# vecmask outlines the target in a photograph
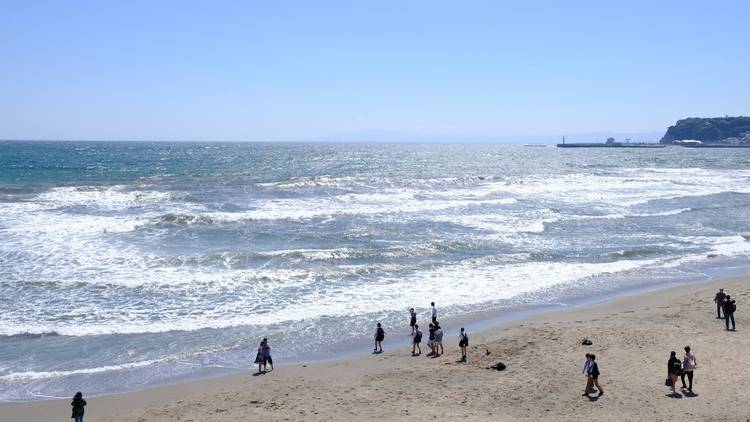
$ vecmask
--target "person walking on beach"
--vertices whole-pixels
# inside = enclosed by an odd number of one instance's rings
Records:
[[[431,302],[431,315],[433,324],[436,324],[437,322],[437,311],[434,302]]]
[[[382,327],[381,323],[377,323],[377,326],[375,336],[375,346],[374,353],[381,353],[383,352],[382,345],[382,341],[384,340],[385,334],[384,330]]]
[[[421,355],[421,349],[420,345],[422,338],[422,333],[419,328],[419,327],[416,323],[414,326],[415,332],[412,345],[413,345],[412,350],[412,356],[417,356]],[[419,350],[418,354],[415,350]]]
[[[430,353],[425,356],[430,357],[431,357],[435,355],[435,328],[433,323],[429,324],[429,329],[428,346],[430,347],[431,351]]]
[[[683,349],[685,350],[685,354],[683,358],[681,375],[682,389],[686,389],[690,392],[692,392],[694,370],[697,366],[697,362],[695,356],[691,352],[690,346],[687,346]],[[686,374],[689,382],[689,386],[686,386],[685,379]]]
[[[734,314],[736,310],[736,305],[735,300],[731,299],[731,295],[726,295],[725,299],[723,303],[723,308],[725,319],[726,330],[730,330],[729,325],[731,319],[732,328],[731,329],[733,332],[735,329],[735,323]]]
[[[84,411],[84,407],[85,407],[87,403],[83,398],[81,393],[79,390],[74,396],[71,403],[72,409],[72,414],[71,418],[73,418],[75,422],[83,422]]]
[[[596,387],[598,391],[597,397],[601,397],[604,393],[603,389],[600,385],[598,379],[600,372],[599,373],[598,365],[595,361],[596,357],[593,353],[589,355],[590,363],[588,373],[590,380]],[[585,394],[584,392],[585,397],[589,395],[590,387],[587,383],[587,389]]]
[[[583,373],[586,377],[587,380],[585,389],[584,396],[591,394],[595,391],[593,387],[593,380],[590,374],[589,374],[592,361],[591,360],[591,354],[586,352],[585,356],[585,360],[583,368]]]
[[[412,331],[411,335],[415,335],[415,328],[417,321],[417,315],[414,309],[415,308],[410,308],[409,313],[410,311],[410,325],[412,329]]]
[[[435,324],[435,357],[438,357],[445,353],[444,352],[442,341],[443,341],[443,333],[442,329],[439,324]]]
[[[469,342],[468,334],[466,333],[464,328],[462,327],[459,334],[459,345],[461,352],[461,357],[460,362],[467,362],[467,349]]]
[[[670,353],[670,357],[668,361],[668,377],[670,381],[670,385],[672,394],[676,394],[675,388],[678,377],[681,375],[682,369],[682,365],[680,360],[676,357],[676,353],[677,352],[673,351]]]
[[[271,347],[267,339],[268,338],[264,338],[262,342],[263,346],[262,350],[263,354],[263,358],[264,372],[266,369],[267,364],[270,364],[271,370],[272,372],[273,370],[273,362],[271,354]]]
[[[723,288],[719,288],[719,292],[716,293],[715,298],[714,300],[716,304],[717,314],[717,319],[721,319],[721,313],[726,295]]]

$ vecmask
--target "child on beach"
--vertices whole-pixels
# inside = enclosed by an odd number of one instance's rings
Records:
[[[415,328],[417,321],[417,316],[415,311],[414,308],[410,308],[409,313],[410,311],[410,325],[412,329],[412,331],[411,335],[415,335]]]
[[[71,403],[72,409],[72,414],[71,418],[73,418],[75,422],[82,422],[84,414],[84,408],[87,403],[83,398],[81,392],[77,392],[74,397]]]
[[[469,343],[469,341],[468,334],[466,333],[464,328],[463,327],[460,329],[459,340],[459,345],[461,352],[461,357],[460,362],[466,362],[467,360],[467,347]]]
[[[374,353],[381,353],[383,352],[382,347],[382,341],[384,340],[385,334],[385,333],[381,325],[381,323],[377,323],[377,327],[375,335],[375,346]]]
[[[420,345],[422,337],[422,333],[419,328],[418,324],[414,324],[415,332],[412,345],[413,345],[412,350],[412,356],[417,356],[421,355],[421,349]],[[415,350],[419,350],[418,354]]]
[[[437,323],[437,311],[435,307],[435,302],[431,302],[431,312],[432,320],[433,324]]]

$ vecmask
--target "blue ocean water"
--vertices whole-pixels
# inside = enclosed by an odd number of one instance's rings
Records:
[[[565,149],[483,144],[312,144],[81,142],[0,142],[0,401],[66,397],[81,389],[91,394],[119,391],[248,368],[260,337],[270,337],[277,361],[322,358],[363,345],[370,338],[377,320],[394,336],[408,333],[408,307],[415,307],[426,321],[430,301],[436,301],[442,318],[457,318],[475,311],[519,310],[538,305],[564,304],[629,288],[705,278],[716,267],[745,262],[750,249],[750,150],[674,149]]]

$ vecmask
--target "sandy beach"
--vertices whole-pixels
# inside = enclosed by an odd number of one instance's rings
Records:
[[[745,333],[744,304],[750,293],[750,276],[746,275],[699,284],[684,285],[658,291],[625,296],[595,305],[548,313],[471,334],[468,364],[455,363],[459,355],[454,327],[446,327],[446,355],[436,359],[410,356],[410,350],[388,348],[387,338],[383,355],[364,355],[338,361],[280,366],[266,375],[254,376],[253,372],[129,393],[88,398],[86,421],[238,421],[261,420],[480,420],[723,420],[732,421],[750,418],[746,374],[741,358],[750,346],[750,338]],[[685,344],[692,347],[699,366],[695,372],[694,395],[670,397],[664,383],[669,352],[675,350],[681,358]],[[0,405],[0,420],[63,421],[70,413],[69,400]],[[713,295],[720,285],[738,301],[737,332],[724,331],[724,321],[716,319]],[[585,352],[596,353],[601,373],[600,381],[606,393],[599,400],[581,397],[586,378],[581,374]],[[485,368],[499,360],[508,367],[501,372]],[[579,344],[584,336],[594,341],[590,347]]]

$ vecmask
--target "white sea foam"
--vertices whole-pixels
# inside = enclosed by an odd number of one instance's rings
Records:
[[[116,365],[112,365],[90,368],[75,369],[63,371],[29,371],[12,373],[0,376],[0,381],[12,382],[23,381],[31,381],[54,378],[58,378],[79,375],[89,375],[103,373],[107,372],[122,371],[138,368],[147,367],[164,361],[167,359],[158,359],[156,360],[149,360]]]

